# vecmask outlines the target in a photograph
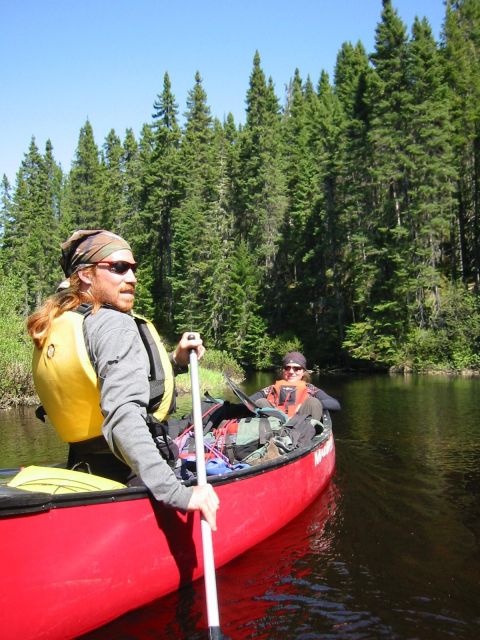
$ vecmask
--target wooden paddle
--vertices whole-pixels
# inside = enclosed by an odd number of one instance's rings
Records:
[[[210,640],[221,640],[222,636],[220,628],[218,606],[215,569],[211,527],[202,515],[201,520],[201,526],[204,568],[204,576],[207,606],[207,615]],[[192,397],[196,459],[197,481],[198,486],[203,486],[207,484],[204,449],[203,430],[197,355],[195,350],[191,349],[189,355]],[[189,335],[188,339],[194,339],[195,335]]]

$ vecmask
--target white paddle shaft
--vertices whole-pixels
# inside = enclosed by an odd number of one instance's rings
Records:
[[[204,576],[207,605],[207,615],[209,629],[219,629],[219,617],[212,535],[212,530],[202,514],[201,521],[201,526],[204,568]],[[191,381],[193,412],[196,459],[197,483],[199,487],[207,484],[203,434],[198,366],[198,360],[196,352],[192,349],[189,356]]]

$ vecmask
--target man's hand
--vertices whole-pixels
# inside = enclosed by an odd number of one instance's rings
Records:
[[[193,489],[193,493],[188,504],[187,510],[190,511],[200,510],[213,531],[217,531],[216,522],[216,512],[219,507],[219,499],[212,486],[208,484],[201,486],[195,486]]]
[[[173,356],[176,363],[181,367],[187,367],[189,363],[189,353],[192,348],[196,351],[198,360],[202,358],[205,352],[202,340],[199,333],[190,331],[183,334],[174,352]],[[193,339],[189,339],[189,336],[194,336]]]

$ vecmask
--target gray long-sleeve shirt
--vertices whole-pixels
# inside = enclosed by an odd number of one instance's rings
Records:
[[[142,480],[152,493],[156,499],[172,507],[186,510],[193,490],[184,486],[176,477],[172,470],[161,456],[150,433],[146,421],[150,390],[148,377],[149,373],[148,357],[133,318],[128,314],[108,308],[100,308],[98,312],[88,315],[84,322],[84,334],[89,355],[100,382],[101,400],[101,408],[104,418],[102,432],[111,450],[121,459],[125,461]]]

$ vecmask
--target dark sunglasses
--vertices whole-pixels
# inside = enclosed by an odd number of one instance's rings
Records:
[[[132,263],[125,261],[117,261],[111,262],[105,261],[101,261],[95,264],[98,265],[108,265],[108,270],[113,273],[120,275],[125,275],[130,269],[135,275],[138,265],[137,263]]]
[[[303,367],[297,366],[287,365],[282,368],[287,371],[290,370],[296,372],[303,370]]]

